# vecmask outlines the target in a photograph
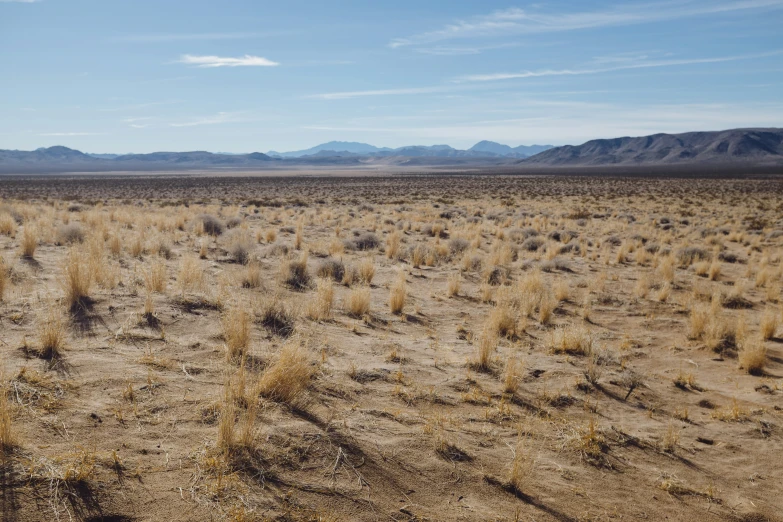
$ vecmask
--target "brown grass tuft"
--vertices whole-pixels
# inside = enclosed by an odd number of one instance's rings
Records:
[[[396,281],[391,285],[390,292],[390,309],[393,314],[402,314],[407,298],[407,286],[404,273],[401,271]]]
[[[315,370],[311,362],[306,349],[300,342],[294,340],[287,343],[282,347],[278,359],[265,370],[258,381],[257,392],[262,396],[275,401],[285,403],[296,408],[300,408],[306,403],[305,394]]]

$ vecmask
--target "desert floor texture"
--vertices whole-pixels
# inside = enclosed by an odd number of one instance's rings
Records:
[[[359,520],[570,521],[607,520],[774,521],[783,510],[783,177],[665,178],[590,176],[504,176],[463,174],[357,177],[56,176],[0,179],[0,519],[8,521],[96,521],[203,520],[348,521]]]

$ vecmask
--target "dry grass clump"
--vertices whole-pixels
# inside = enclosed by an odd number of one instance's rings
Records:
[[[8,399],[9,387],[4,377],[4,371],[0,375],[0,453],[7,456],[18,444],[13,428],[12,419],[11,405]]]
[[[167,281],[167,276],[166,265],[161,261],[154,261],[144,275],[145,287],[148,293],[151,292],[161,293],[165,292]]]
[[[293,259],[285,261],[280,265],[280,278],[283,283],[290,288],[296,290],[303,290],[311,287],[311,278],[307,269],[308,253],[304,253],[297,259]]]
[[[195,291],[203,289],[204,283],[204,271],[198,259],[194,255],[189,255],[182,258],[179,275],[178,274],[177,282],[182,292]]]
[[[767,349],[762,338],[758,337],[745,340],[742,344],[738,353],[738,359],[739,367],[743,369],[748,373],[752,375],[763,375],[767,359]]]
[[[346,307],[349,315],[358,318],[362,317],[369,313],[371,300],[371,295],[370,288],[366,287],[359,287],[351,290],[346,299]]]
[[[404,272],[400,272],[396,281],[390,286],[390,309],[393,314],[402,314],[407,298],[407,284],[405,278]]]
[[[374,260],[370,257],[368,257],[359,262],[358,267],[358,273],[359,279],[363,284],[371,285],[376,271]]]
[[[503,392],[514,394],[518,389],[524,368],[523,366],[516,357],[511,357],[506,360],[505,371],[503,377]]]
[[[498,336],[496,331],[486,324],[478,338],[477,349],[477,358],[473,361],[472,366],[476,371],[491,371],[492,356],[497,349],[498,341]]]
[[[65,346],[66,331],[65,324],[62,314],[56,307],[50,305],[43,319],[38,326],[38,334],[40,346],[39,353],[40,357],[51,360],[60,357]]]
[[[249,345],[250,339],[250,315],[242,305],[238,304],[234,306],[229,307],[223,315],[221,322],[223,331],[223,335],[229,360],[235,360],[244,355]]]
[[[16,232],[17,228],[17,224],[13,217],[9,214],[4,212],[0,214],[0,233],[9,237],[15,237]]]
[[[316,294],[315,298],[309,301],[307,308],[307,315],[310,319],[318,321],[330,319],[332,315],[332,310],[334,298],[334,290],[331,279],[319,278],[316,284]]]
[[[302,408],[306,402],[305,395],[311,379],[315,372],[315,368],[310,359],[306,347],[296,340],[292,340],[283,346],[276,361],[266,368],[258,381],[257,393],[271,400],[284,403],[295,408]]]
[[[92,283],[92,275],[89,269],[89,262],[85,255],[81,254],[75,249],[72,248],[67,254],[62,274],[61,285],[65,293],[65,304],[70,310],[74,310],[79,307],[85,307],[88,303],[90,290]]]
[[[589,330],[585,327],[581,325],[568,325],[568,326],[556,328],[548,334],[546,341],[547,346],[552,353],[575,355],[591,355],[593,347],[593,339]]]
[[[769,340],[775,337],[778,326],[778,316],[774,310],[768,309],[764,313],[761,319],[760,324],[761,335],[763,340]]]
[[[387,258],[392,259],[396,259],[399,253],[401,242],[401,235],[398,231],[394,231],[386,237],[386,254]]]
[[[8,269],[4,260],[2,256],[0,256],[0,301],[1,303],[4,299],[5,292],[9,278],[8,275]]]
[[[447,296],[451,297],[459,295],[461,287],[461,273],[454,273],[449,276],[447,284]]]
[[[533,474],[535,463],[532,455],[529,449],[520,441],[513,450],[513,455],[508,483],[516,492],[521,493],[527,490],[534,480]]]
[[[258,288],[262,286],[262,279],[261,268],[258,262],[251,262],[247,264],[242,277],[242,284],[243,288]]]
[[[29,259],[33,258],[38,245],[37,231],[28,224],[24,228],[20,245],[21,255],[24,258]]]

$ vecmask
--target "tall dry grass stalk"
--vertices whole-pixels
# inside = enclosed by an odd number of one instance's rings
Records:
[[[407,284],[405,278],[404,272],[400,272],[396,281],[391,285],[390,292],[390,309],[393,314],[401,314],[405,306],[407,298]]]
[[[24,227],[20,244],[21,257],[28,259],[32,259],[33,258],[38,245],[38,235],[36,230],[29,224]]]
[[[4,368],[0,373],[0,453],[7,454],[11,452],[18,444],[13,428],[12,419],[11,404],[8,398],[9,390],[9,386],[5,378]]]
[[[48,303],[44,318],[40,322],[38,329],[38,334],[40,346],[40,356],[46,359],[54,359],[62,355],[65,344],[66,332],[64,319],[60,310],[51,303]]]
[[[370,312],[371,295],[370,288],[366,287],[358,287],[352,289],[348,295],[346,301],[346,307],[348,314],[359,319]]]
[[[0,256],[0,303],[4,300],[5,293],[8,281],[8,268],[2,256]]]
[[[223,335],[229,360],[237,360],[244,355],[249,345],[251,320],[250,315],[241,303],[236,305],[229,307],[223,315],[222,320]]]
[[[62,278],[60,282],[65,294],[65,303],[68,308],[72,310],[80,306],[84,306],[89,298],[90,289],[92,284],[92,275],[89,269],[89,262],[85,255],[79,253],[74,247],[68,253],[66,257],[63,269]]]
[[[307,316],[311,319],[317,321],[326,320],[331,318],[334,298],[334,290],[331,279],[326,278],[319,278],[316,284],[316,294],[315,298],[309,301],[307,307]]]

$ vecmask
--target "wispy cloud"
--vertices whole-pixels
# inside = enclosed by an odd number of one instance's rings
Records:
[[[755,59],[783,54],[783,49],[769,52],[745,55],[707,58],[683,59],[646,60],[646,57],[634,62],[632,58],[623,62],[632,62],[619,65],[578,69],[550,69],[535,71],[525,71],[509,73],[501,73],[468,75],[455,78],[456,82],[479,82],[552,76],[591,75],[625,70],[703,64],[737,61]],[[599,63],[606,63],[606,59],[602,59]]]
[[[206,125],[212,125],[229,123],[242,121],[241,113],[231,112],[220,112],[215,115],[206,117],[197,118],[186,122],[170,123],[169,126],[174,127],[190,127]]]
[[[39,0],[0,0],[0,3],[35,3],[41,1]]]
[[[336,92],[310,95],[306,98],[330,100],[377,96],[400,95],[423,94],[445,92],[443,91],[453,90],[454,87],[440,86],[434,87],[406,88],[358,91]]]
[[[388,45],[393,48],[423,45],[454,39],[557,32],[594,28],[639,24],[691,17],[757,9],[771,9],[783,7],[783,0],[743,0],[719,1],[694,0],[681,2],[666,2],[618,5],[609,9],[598,11],[551,13],[515,8],[495,11],[489,14],[465,20],[458,20],[439,29],[403,38],[393,39]]]
[[[286,31],[272,31],[268,32],[227,32],[221,33],[217,32],[213,33],[168,33],[125,35],[116,37],[113,41],[133,43],[153,43],[168,42],[191,41],[206,41],[229,40],[251,39],[290,34]]]
[[[83,132],[56,132],[52,133],[40,133],[39,136],[58,137],[68,137],[87,136],[91,136],[102,135],[105,133]]]
[[[245,55],[241,57],[198,56],[186,54],[180,58],[179,63],[182,63],[202,68],[233,67],[260,66],[267,67],[280,65],[278,63],[259,56]]]

